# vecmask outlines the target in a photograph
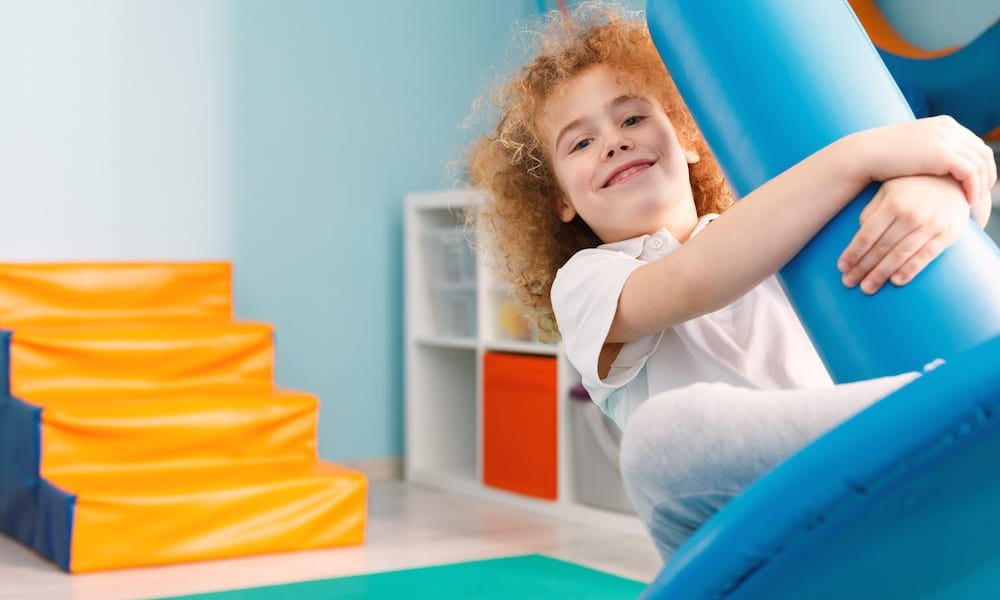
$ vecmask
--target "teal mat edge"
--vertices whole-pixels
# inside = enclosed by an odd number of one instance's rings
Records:
[[[347,576],[159,598],[159,600],[255,600],[272,599],[307,600],[327,598],[366,600],[387,598],[470,599],[532,598],[542,600],[567,598],[612,600],[637,598],[646,587],[646,583],[622,577],[567,561],[538,554],[519,555]]]

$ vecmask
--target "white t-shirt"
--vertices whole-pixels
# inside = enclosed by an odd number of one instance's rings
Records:
[[[832,386],[832,381],[779,284],[773,275],[731,305],[623,346],[604,380],[598,374],[598,358],[617,309],[618,300],[626,280],[635,269],[680,247],[679,243],[666,228],[656,233],[579,251],[558,271],[551,290],[552,303],[569,361],[580,373],[591,398],[622,428],[639,404],[656,394],[700,382],[718,382],[758,389],[814,388]],[[702,217],[692,235],[700,233],[717,215]]]

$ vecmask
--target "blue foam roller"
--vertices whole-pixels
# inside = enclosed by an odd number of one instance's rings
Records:
[[[852,132],[912,119],[911,110],[848,5],[842,0],[649,0],[647,17],[652,39],[739,198],[824,146]],[[830,223],[778,274],[800,318],[836,382],[848,382],[919,369],[936,358],[946,358],[1000,335],[1000,250],[971,220],[961,238],[912,282],[898,289],[889,284],[872,297],[842,285],[835,261],[857,231],[859,214],[878,187],[872,184]]]

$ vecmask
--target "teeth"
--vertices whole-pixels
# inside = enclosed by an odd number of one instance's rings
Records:
[[[609,181],[609,185],[616,183],[643,169],[649,166],[644,164],[631,167],[617,174]]]

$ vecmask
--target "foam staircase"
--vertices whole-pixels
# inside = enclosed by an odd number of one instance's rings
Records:
[[[362,543],[365,533],[367,482],[362,474],[316,459],[317,398],[307,393],[276,388],[273,382],[273,335],[269,324],[233,320],[230,264],[197,263],[0,264],[0,525],[0,529],[71,573]]]

